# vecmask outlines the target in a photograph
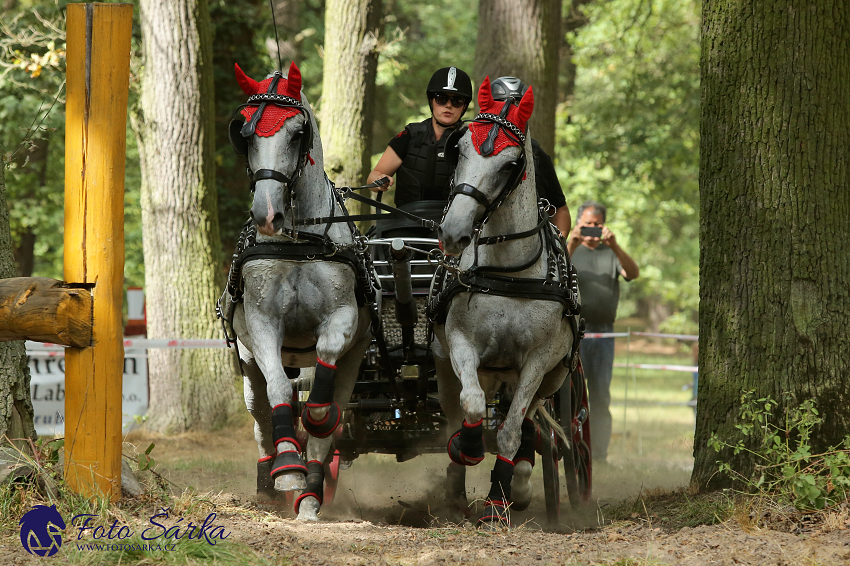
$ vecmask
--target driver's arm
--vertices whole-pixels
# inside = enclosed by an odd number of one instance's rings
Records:
[[[392,147],[388,146],[376,165],[367,178],[367,184],[371,183],[380,178],[385,177],[389,178],[390,183],[378,188],[370,189],[375,192],[382,191],[386,191],[394,182],[393,176],[401,166],[403,162]]]

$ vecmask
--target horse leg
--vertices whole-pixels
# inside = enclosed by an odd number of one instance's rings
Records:
[[[533,420],[534,411],[530,409],[521,423],[520,445],[513,460],[514,466],[514,471],[511,490],[512,510],[523,511],[529,506],[532,496],[532,489],[531,476],[535,462],[535,437],[537,433],[537,428]]]
[[[323,438],[332,434],[338,425],[341,415],[340,406],[334,399],[335,380],[338,368],[336,362],[351,345],[354,333],[358,328],[358,309],[347,306],[338,309],[329,316],[317,341],[317,362],[314,382],[302,414],[302,424],[311,436]]]
[[[276,455],[272,465],[271,475],[274,479],[274,488],[278,491],[290,491],[304,489],[306,485],[305,477],[307,470],[301,457],[301,448],[296,438],[291,405],[292,395],[292,386],[284,371],[281,360],[282,333],[271,333],[267,330],[276,326],[272,321],[258,321],[260,325],[257,329],[250,329],[254,338],[255,360],[266,380],[266,391],[271,411],[272,436],[276,450]]]
[[[308,469],[307,482],[307,488],[297,499],[294,506],[298,521],[319,521],[318,513],[323,502],[324,474],[323,463],[327,456],[333,443],[333,435],[328,435],[324,437],[312,437],[307,444]],[[337,364],[337,386],[334,393],[334,402],[339,406],[343,406],[350,400],[355,384],[362,358],[362,353],[367,347],[372,338],[365,338],[344,354]]]
[[[443,357],[439,357],[435,354],[434,358],[438,388],[438,396],[442,410],[447,420],[447,431],[454,431],[461,427],[463,413],[460,404],[461,383],[453,371],[450,361]],[[450,462],[446,470],[447,482],[446,499],[448,504],[462,506],[464,511],[468,511],[468,506],[465,487],[466,471],[466,466],[460,465],[454,462]]]
[[[479,382],[478,373],[479,359],[475,349],[471,346],[463,336],[456,333],[449,336],[452,366],[462,385],[459,397],[460,405],[465,418],[459,431],[453,434],[448,445],[449,454],[452,461],[458,464],[467,466],[476,465],[484,459],[483,428],[483,418],[486,408],[486,399],[485,394]]]
[[[539,360],[535,362],[533,355],[531,359],[521,370],[518,386],[515,391],[511,405],[503,425],[497,434],[498,454],[491,476],[491,488],[485,501],[484,510],[477,524],[502,525],[510,526],[508,504],[512,499],[511,486],[514,474],[514,459],[517,455],[521,444],[522,423],[543,376],[543,359],[538,356]]]
[[[244,391],[244,399],[247,408],[255,420],[254,427],[254,434],[259,450],[260,456],[257,466],[257,495],[258,501],[274,502],[277,496],[271,476],[272,465],[275,453],[271,424],[271,411],[267,397],[265,380],[253,358],[249,356],[243,356],[241,366],[243,371]]]

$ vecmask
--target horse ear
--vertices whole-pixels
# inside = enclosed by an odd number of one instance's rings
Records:
[[[300,71],[294,61],[292,61],[287,75],[287,95],[298,100],[301,100],[301,92],[302,80]]]
[[[235,63],[235,74],[238,83],[244,92],[249,96],[257,93],[259,88],[257,82],[246,75],[239,66],[238,63]]]
[[[487,112],[495,102],[492,97],[490,79],[489,81],[489,74],[484,80],[479,88],[478,97],[478,104],[480,112]]]
[[[528,120],[532,114],[534,106],[534,101],[533,90],[530,85],[527,91],[522,98],[519,105],[517,117],[524,127]]]

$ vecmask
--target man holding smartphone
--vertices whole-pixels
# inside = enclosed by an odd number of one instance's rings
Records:
[[[566,247],[577,272],[582,306],[581,316],[585,319],[587,333],[612,333],[619,299],[619,276],[630,282],[639,276],[639,268],[635,261],[619,246],[614,235],[606,225],[606,207],[594,201],[586,201],[578,209],[576,225],[570,233]],[[592,424],[592,457],[595,462],[606,462],[612,429],[612,419],[610,411],[610,392],[614,355],[614,338],[590,338],[582,341],[581,350],[581,360],[587,382]]]

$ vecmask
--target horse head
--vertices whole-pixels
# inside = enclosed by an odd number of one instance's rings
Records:
[[[295,185],[307,162],[312,160],[310,155],[315,135],[310,109],[301,93],[301,73],[293,61],[285,78],[277,71],[259,83],[248,77],[236,63],[235,70],[237,81],[249,98],[247,104],[241,106],[234,115],[229,131],[231,142],[235,150],[246,157],[253,195],[251,216],[259,232],[267,236],[279,235],[284,227],[287,214],[292,213],[295,197]]]
[[[449,160],[457,162],[453,180],[449,206],[437,233],[446,252],[457,256],[471,243],[474,232],[523,180],[526,166],[526,143],[527,122],[532,113],[534,104],[533,93],[530,86],[517,107],[511,100],[502,102],[492,99],[489,77],[486,77],[479,90],[478,103],[481,111],[469,125],[451,134],[446,144],[446,155]]]

